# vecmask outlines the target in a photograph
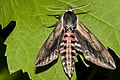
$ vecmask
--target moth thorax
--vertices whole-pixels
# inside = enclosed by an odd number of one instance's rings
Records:
[[[69,32],[70,31],[74,31],[76,29],[77,23],[77,18],[75,14],[73,12],[69,11],[65,13],[63,17],[63,25],[66,31]]]

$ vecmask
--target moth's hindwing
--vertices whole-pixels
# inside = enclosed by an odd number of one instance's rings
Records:
[[[46,65],[50,63],[54,60],[58,58],[58,54],[59,52],[58,48],[59,46],[62,33],[62,29],[63,29],[61,24],[61,20],[60,22],[59,20],[56,27],[46,41],[40,50],[36,60],[36,67],[38,67]]]
[[[112,57],[105,47],[101,44],[101,43],[88,29],[80,22],[78,22],[77,25],[76,35],[79,43],[80,44],[82,49],[79,48],[78,51],[82,51],[83,55],[86,60],[90,61],[95,64],[102,67],[110,69],[115,69],[116,67],[115,63]]]

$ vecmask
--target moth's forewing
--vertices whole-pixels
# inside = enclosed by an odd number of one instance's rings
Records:
[[[112,57],[105,47],[101,44],[101,42],[93,35],[95,34],[93,34],[80,22],[78,22],[77,25],[76,32],[76,36],[80,45],[82,45],[80,46],[82,47],[77,50],[82,51],[83,55],[86,60],[90,61],[95,64],[102,67],[110,69],[114,69],[116,68],[115,63]]]
[[[63,29],[61,21],[58,21],[56,28],[55,28],[46,41],[40,50],[37,57],[36,62],[36,67],[38,67],[46,65],[50,63],[54,60],[58,58],[58,56],[59,50],[58,50],[60,42],[62,35],[62,31]]]

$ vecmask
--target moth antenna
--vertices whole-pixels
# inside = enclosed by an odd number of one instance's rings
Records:
[[[79,6],[75,8],[74,8],[71,10],[81,9],[90,5],[91,3],[92,2],[85,4],[81,6]]]
[[[59,8],[51,8],[45,7],[50,11],[67,11]]]
[[[68,8],[64,10],[65,9],[57,8],[51,8],[45,7],[50,11],[70,11],[83,8],[88,6],[92,3],[90,3],[80,6],[77,7],[72,9],[69,5]]]

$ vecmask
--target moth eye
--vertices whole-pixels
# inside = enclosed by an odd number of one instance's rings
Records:
[[[76,28],[76,26],[72,25],[71,29],[73,32]]]
[[[73,26],[73,29],[76,29],[76,26]]]

